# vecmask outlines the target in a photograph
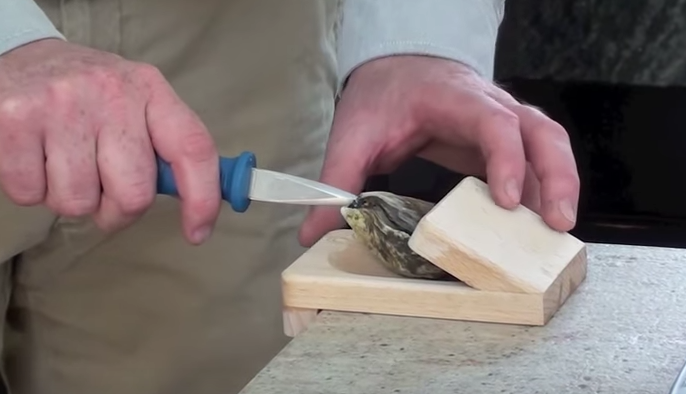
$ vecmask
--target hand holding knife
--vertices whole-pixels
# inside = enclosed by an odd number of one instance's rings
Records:
[[[353,202],[357,196],[353,194],[322,183],[292,175],[256,168],[256,158],[253,152],[244,152],[236,157],[219,157],[220,177],[220,184],[222,199],[228,202],[234,211],[242,213],[248,209],[251,201],[258,201],[285,204],[346,206]],[[157,193],[172,196],[179,196],[170,165],[157,155]]]

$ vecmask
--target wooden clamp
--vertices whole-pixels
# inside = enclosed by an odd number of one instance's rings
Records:
[[[319,310],[329,310],[528,325],[545,325],[586,278],[587,258],[585,244],[571,235],[551,230],[536,213],[523,206],[510,210],[500,208],[493,202],[486,184],[477,178],[467,176],[420,221],[408,244],[417,253],[453,276],[460,281],[440,281],[402,278],[387,271],[363,245],[356,240],[351,230],[339,230],[329,233],[285,270],[282,275],[285,332],[294,337],[311,323]]]

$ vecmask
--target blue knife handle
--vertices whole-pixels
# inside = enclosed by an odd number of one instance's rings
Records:
[[[234,211],[244,213],[248,208],[250,204],[250,200],[249,196],[252,173],[252,169],[256,166],[256,158],[254,154],[246,151],[235,157],[219,157],[220,184],[222,199],[228,202]],[[172,170],[170,165],[157,155],[157,193],[172,196],[178,196],[178,192]]]

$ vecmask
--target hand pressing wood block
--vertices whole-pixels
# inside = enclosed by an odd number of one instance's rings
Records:
[[[564,283],[572,280],[579,267],[586,265],[586,249],[584,243],[568,233],[557,232],[546,225],[540,216],[522,205],[512,211],[501,208],[492,201],[487,184],[477,178],[467,176],[426,215],[421,219],[409,241],[410,248],[423,257],[475,289],[519,293],[546,293],[559,281]]]
[[[400,201],[409,201],[407,206],[398,206],[397,198],[387,194],[372,204],[370,199],[353,207],[353,213],[345,217],[355,230],[340,230],[329,233],[284,271],[282,277],[285,332],[292,337],[303,331],[320,310],[328,310],[529,325],[545,325],[586,277],[586,249],[583,243],[569,234],[556,232],[548,228],[538,215],[524,207],[509,211],[498,207],[491,198],[486,184],[474,177],[465,179],[434,206],[400,197]]]

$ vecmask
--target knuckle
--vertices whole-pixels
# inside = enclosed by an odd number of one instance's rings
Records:
[[[100,190],[99,185],[90,178],[87,173],[76,174],[72,173],[65,178],[64,176],[57,176],[49,177],[47,181],[48,187],[48,194],[47,199],[50,203],[50,207],[59,214],[68,217],[75,217],[92,214],[97,211],[100,203]]]
[[[555,137],[557,139],[563,143],[569,144],[570,142],[569,136],[565,128],[558,122],[546,115],[542,109],[531,105],[522,105],[521,107],[523,112],[527,114],[533,121],[536,132],[544,132]]]
[[[496,110],[494,112],[489,118],[493,121],[492,122],[501,127],[507,127],[507,128],[519,130],[520,126],[520,120],[518,116],[513,112],[503,107]]]
[[[53,103],[62,104],[68,103],[74,100],[74,98],[80,90],[80,83],[72,78],[68,78],[56,78],[52,80],[47,84],[46,89],[50,99]]]
[[[121,96],[127,82],[125,74],[121,72],[121,70],[115,67],[105,66],[93,67],[84,76],[84,83],[87,86],[96,86],[104,94],[106,98],[112,99]]]
[[[38,204],[42,202],[45,196],[45,190],[40,173],[36,170],[32,169],[19,169],[15,166],[8,167],[5,162],[0,167],[0,184],[4,192],[11,201],[22,206],[29,206]]]
[[[535,109],[531,109],[537,116],[538,121],[536,124],[538,129],[545,129],[546,134],[550,134],[564,141],[569,141],[569,136],[565,128],[558,122],[547,116],[541,112]]]
[[[29,100],[25,97],[17,95],[13,95],[0,98],[0,122],[6,122],[21,121],[29,118],[32,108]]]
[[[551,194],[559,196],[562,195],[578,195],[581,188],[579,177],[574,171],[562,171],[555,174],[546,174],[543,179],[547,179],[547,189]]]
[[[571,145],[570,137],[568,133],[564,127],[558,123],[552,120],[550,127],[550,132],[553,134],[560,144],[563,144],[567,146]]]
[[[480,146],[486,160],[488,161],[495,156],[503,157],[511,155],[515,146],[511,143],[519,137],[521,133],[520,126],[520,119],[515,113],[503,107],[501,108],[496,108],[486,113],[480,118],[477,132],[480,134],[474,138],[480,141]]]
[[[208,218],[216,215],[219,210],[221,206],[221,199],[218,193],[217,195],[206,196],[198,197],[200,198],[188,199],[186,202],[189,211],[193,212],[198,213],[202,216]]]
[[[208,133],[199,131],[197,132],[193,132],[189,134],[182,139],[181,148],[182,156],[183,156],[193,161],[200,162],[212,159],[217,154],[215,148],[213,141]]]
[[[120,73],[115,68],[109,67],[92,67],[88,72],[86,76],[89,80],[94,82],[103,87],[108,88],[119,87],[122,83],[122,78]]]
[[[513,132],[520,133],[520,119],[516,113],[502,106],[496,106],[485,111],[478,117],[476,128],[481,135],[479,139],[498,140],[504,135],[508,135]]]
[[[75,217],[82,216],[94,213],[96,211],[98,204],[98,200],[91,198],[78,197],[74,198],[61,198],[53,205],[60,215],[71,217]]]
[[[581,184],[580,178],[577,171],[574,169],[570,169],[570,171],[560,177],[563,184],[567,185],[568,188],[576,192],[580,190]]]
[[[164,79],[162,72],[155,66],[147,63],[135,63],[134,68],[134,73],[140,78],[147,81],[156,82]]]
[[[541,161],[533,163],[534,169],[541,179],[546,179],[546,182],[550,182],[555,185],[555,188],[569,193],[578,193],[581,187],[581,181],[574,160],[558,160],[557,156],[551,157],[545,162]]]
[[[20,191],[12,193],[8,190],[4,193],[6,193],[11,201],[16,204],[20,206],[26,206],[24,207],[39,205],[43,200],[42,193],[34,192],[28,192]]]
[[[14,203],[21,206],[31,206],[39,204],[43,201],[44,195],[44,189],[38,186],[32,185],[27,185],[8,183],[2,182],[2,189],[9,199]]]
[[[519,100],[506,90],[502,88],[502,87],[495,83],[489,83],[485,89],[479,89],[486,91],[487,95],[504,105],[508,105],[515,106],[521,104]]]
[[[119,198],[117,204],[121,212],[126,215],[137,215],[142,213],[146,210],[154,203],[155,195],[150,188],[143,184],[139,184],[129,188],[121,194],[121,198]]]

